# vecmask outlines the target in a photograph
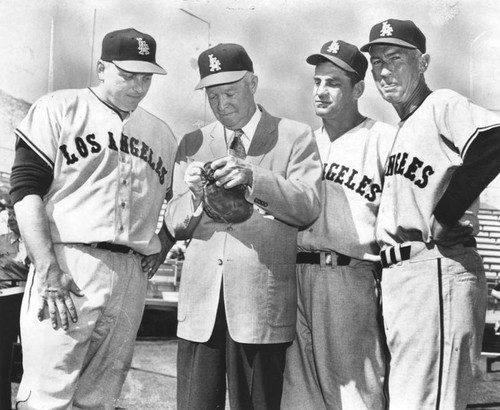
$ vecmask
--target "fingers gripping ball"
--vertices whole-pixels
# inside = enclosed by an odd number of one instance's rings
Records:
[[[246,187],[242,185],[227,189],[222,186],[215,185],[214,171],[210,166],[211,162],[207,162],[204,166],[202,174],[203,188],[203,206],[204,210],[209,217],[218,222],[235,223],[243,222],[249,219],[253,212],[253,205],[246,201],[245,197]]]

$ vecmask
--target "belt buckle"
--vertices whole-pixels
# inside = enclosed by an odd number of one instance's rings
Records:
[[[329,252],[325,251],[326,252],[321,251],[323,252],[320,252],[320,265],[323,266],[335,266],[336,264],[336,260],[335,255],[333,252]]]

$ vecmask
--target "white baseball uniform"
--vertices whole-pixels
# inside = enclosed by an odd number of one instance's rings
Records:
[[[449,184],[454,171],[461,165],[469,147],[480,132],[500,126],[500,119],[488,111],[471,103],[464,97],[450,90],[438,90],[431,93],[411,115],[400,122],[397,136],[385,169],[385,180],[376,229],[377,240],[382,248],[381,257],[385,266],[382,276],[382,294],[384,318],[391,363],[388,385],[391,409],[465,409],[473,378],[474,365],[480,354],[486,307],[486,284],[484,270],[473,239],[468,243],[451,247],[437,246],[433,241],[432,225],[436,206]],[[477,201],[464,216],[477,226]]]
[[[385,408],[384,385],[385,365],[377,280],[380,272],[377,262],[379,249],[376,243],[374,229],[382,188],[384,165],[395,134],[395,127],[366,118],[363,122],[332,142],[324,128],[319,129],[315,134],[323,165],[322,192],[322,210],[318,219],[310,227],[299,233],[298,251],[319,254],[320,263],[297,263],[298,295],[298,314],[296,338],[292,346],[288,349],[282,405],[282,409],[363,409],[376,410]]]
[[[63,271],[68,271],[83,293],[83,297],[73,297],[78,315],[78,322],[70,325],[68,331],[52,329],[50,320],[37,321],[35,302],[37,277],[32,270],[28,279],[21,317],[21,327],[24,361],[24,374],[17,398],[36,408],[73,408],[112,409],[115,405],[108,398],[117,399],[131,361],[135,337],[141,320],[145,297],[147,278],[141,267],[141,256],[160,252],[160,240],[155,233],[162,204],[171,187],[172,170],[176,151],[176,142],[169,126],[139,107],[123,121],[117,111],[98,98],[91,89],[57,91],[38,100],[16,130],[17,136],[26,142],[53,171],[53,182],[43,199],[57,258]],[[125,246],[138,253],[118,253],[82,245],[102,242]]]

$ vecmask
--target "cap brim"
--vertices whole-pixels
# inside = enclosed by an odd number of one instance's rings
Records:
[[[196,85],[195,90],[217,85],[232,83],[238,81],[243,78],[248,71],[245,70],[241,71],[233,71],[221,72],[209,75],[204,78]]]
[[[359,49],[364,52],[368,52],[371,46],[374,45],[388,44],[389,45],[396,45],[401,46],[407,48],[416,49],[418,48],[414,45],[403,40],[402,40],[395,38],[380,38],[366,44]]]
[[[316,65],[322,61],[327,60],[338,66],[344,70],[347,71],[359,74],[350,66],[342,60],[334,56],[326,54],[313,54],[306,59],[306,62],[312,65]]]
[[[121,61],[113,60],[112,62],[118,67],[123,70],[128,72],[137,73],[157,74],[166,75],[167,73],[163,68],[156,64],[148,62],[133,60],[127,60]]]

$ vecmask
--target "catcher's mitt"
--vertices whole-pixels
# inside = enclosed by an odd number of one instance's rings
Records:
[[[227,189],[222,186],[215,185],[214,171],[210,166],[211,162],[207,162],[202,173],[203,187],[203,206],[204,210],[209,217],[218,222],[235,223],[243,222],[250,218],[253,212],[253,205],[246,201],[245,197],[246,187],[242,185]]]

